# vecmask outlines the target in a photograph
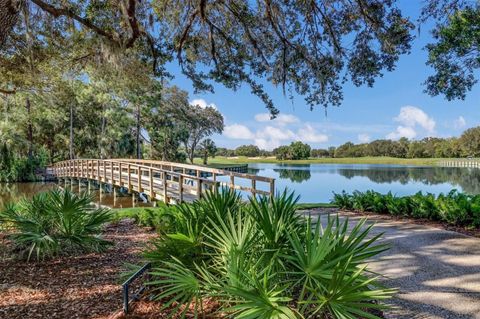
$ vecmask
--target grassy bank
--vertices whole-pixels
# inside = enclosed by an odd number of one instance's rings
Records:
[[[119,221],[125,218],[133,218],[138,221],[143,219],[147,219],[152,218],[152,213],[156,214],[160,213],[165,210],[167,206],[162,203],[158,203],[158,207],[144,207],[122,208],[115,208],[111,210],[113,214],[113,220]],[[296,209],[301,210],[305,210],[317,208],[333,208],[338,207],[334,204],[330,203],[296,203]],[[145,223],[148,224],[148,222]]]
[[[305,160],[286,160],[282,161],[272,157],[257,157],[253,158],[245,157],[222,157],[218,156],[214,158],[209,158],[209,165],[215,166],[221,164],[241,164],[252,163],[297,164],[384,164],[407,165],[429,166],[436,165],[440,162],[447,159],[442,158],[415,158],[409,159],[389,157],[369,157],[347,158],[312,158]],[[195,159],[197,164],[201,163],[201,159]]]

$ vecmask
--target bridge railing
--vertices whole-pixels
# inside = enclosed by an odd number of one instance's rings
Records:
[[[439,166],[448,167],[464,167],[469,168],[467,167],[474,168],[480,168],[480,160],[478,159],[447,159],[449,160],[444,160],[438,163]]]
[[[126,188],[130,191],[145,193],[151,198],[160,199],[168,202],[172,198],[179,202],[192,201],[196,198],[200,198],[206,189],[216,191],[220,185],[234,189],[249,192],[254,195],[273,195],[275,190],[275,179],[251,174],[246,174],[195,165],[148,160],[114,159],[103,160],[99,159],[74,159],[55,163],[49,170],[52,174],[60,178],[83,178]],[[257,182],[266,184],[268,188],[260,189]]]

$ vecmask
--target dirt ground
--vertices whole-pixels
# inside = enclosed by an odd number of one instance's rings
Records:
[[[27,318],[31,319],[38,318],[109,318],[122,307],[122,298],[119,274],[125,270],[124,264],[139,262],[139,253],[146,242],[155,236],[154,232],[135,226],[131,220],[124,220],[119,223],[107,226],[105,233],[105,238],[114,242],[114,246],[104,253],[94,253],[71,257],[61,257],[54,260],[38,262],[27,262],[7,258],[6,251],[8,247],[8,243],[5,238],[0,238],[0,273],[0,318]]]

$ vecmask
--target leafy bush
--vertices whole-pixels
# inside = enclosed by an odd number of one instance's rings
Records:
[[[0,182],[17,182],[36,181],[38,178],[36,170],[38,169],[45,168],[49,160],[45,149],[41,148],[31,156],[23,156],[15,155],[7,146],[5,142],[0,148]]]
[[[131,208],[121,209],[118,211],[114,210],[114,213],[112,217],[115,222],[126,218],[132,218],[136,224],[142,227],[148,227],[156,230],[162,233],[174,231],[177,218],[176,206],[169,206],[163,203],[159,202],[157,207],[139,208]]]
[[[364,220],[349,230],[348,221],[329,217],[325,228],[311,218],[304,218],[296,213],[297,196],[284,192],[274,198],[264,197],[259,199],[251,198],[249,204],[242,204],[239,195],[233,191],[223,190],[217,194],[212,193],[191,205],[180,205],[176,233],[168,234],[157,239],[144,255],[153,265],[150,284],[156,295],[156,299],[161,299],[165,308],[172,310],[172,315],[187,312],[196,317],[206,316],[205,304],[216,304],[215,311],[238,318],[298,318],[302,317],[349,318],[377,318],[370,310],[385,308],[380,302],[392,295],[393,291],[379,286],[376,277],[367,277],[368,270],[364,264],[368,259],[386,250],[387,246],[375,243],[380,235],[367,239],[372,226],[366,226]]]
[[[110,213],[108,209],[97,209],[91,203],[93,198],[86,194],[76,195],[68,191],[53,190],[48,192],[36,195],[30,200],[25,199],[16,204],[9,204],[0,214],[0,225],[9,230],[9,237],[15,245],[15,249],[21,257],[26,257],[29,261],[34,254],[37,259],[49,258],[61,254],[74,254],[80,252],[101,251],[108,247],[110,243],[100,237],[102,225],[110,219]]]
[[[388,213],[397,216],[403,216],[441,221],[458,226],[472,227],[476,228],[480,227],[480,195],[467,195],[453,190],[447,194],[441,194],[437,196],[429,193],[425,194],[419,192],[414,195],[408,196],[398,197],[389,192],[385,195],[372,191],[361,192],[356,191],[351,195],[344,192],[334,195],[332,203],[340,208],[350,210],[369,211],[377,213]]]

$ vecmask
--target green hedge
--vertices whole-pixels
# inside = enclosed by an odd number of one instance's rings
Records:
[[[356,191],[351,194],[344,192],[339,194],[335,193],[332,203],[343,209],[362,211],[367,211],[377,213],[426,219],[445,222],[452,225],[470,228],[480,228],[480,195],[469,195],[453,190],[447,194],[441,194],[437,196],[429,193],[425,194],[419,192],[414,195],[400,197],[391,193],[383,194],[370,190],[365,192]]]

